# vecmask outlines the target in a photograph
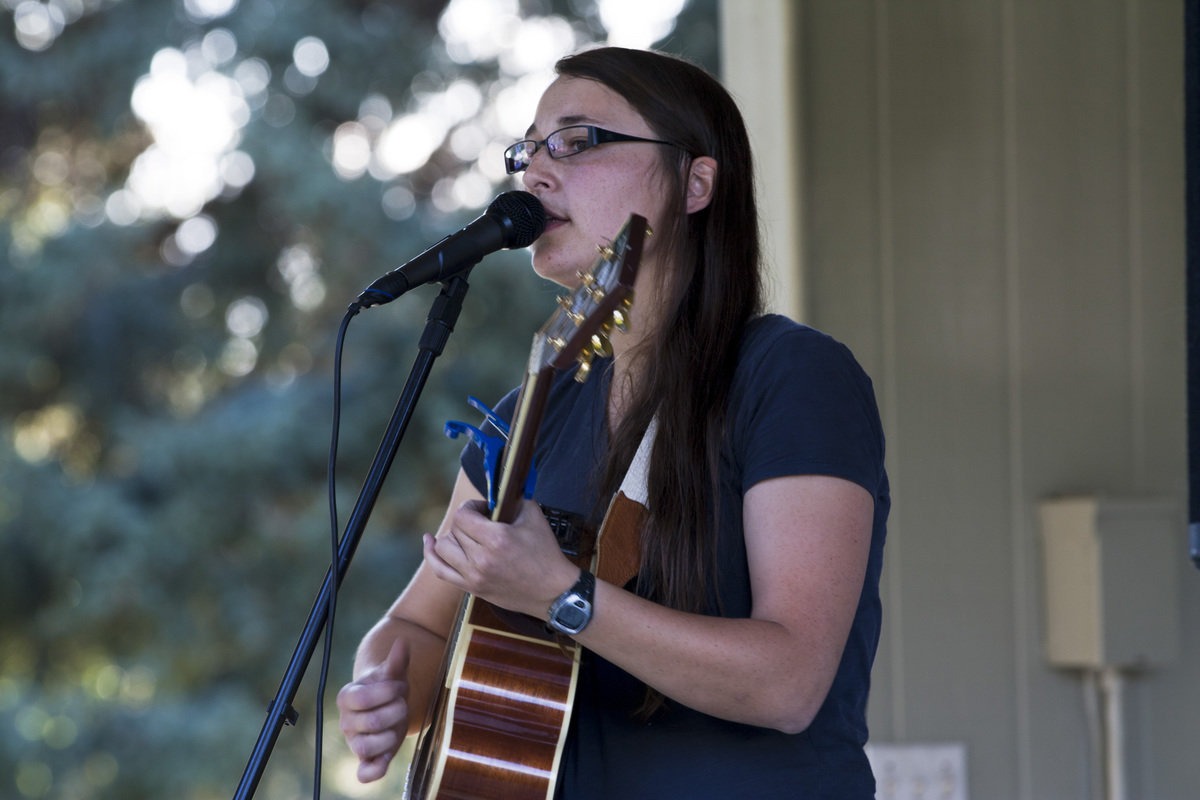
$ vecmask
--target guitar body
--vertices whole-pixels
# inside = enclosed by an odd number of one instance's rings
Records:
[[[404,796],[409,800],[552,800],[570,718],[579,666],[579,647],[570,639],[547,632],[542,621],[507,612],[468,594],[443,658],[437,696],[432,703],[410,767]],[[627,321],[636,266],[647,230],[645,219],[634,214],[608,247],[600,247],[601,256],[590,274],[580,276],[583,283],[536,335],[501,467],[492,481],[497,487],[491,519],[512,523],[522,503],[536,438],[554,372],[578,364],[576,380],[586,379],[593,355],[612,353],[606,337],[613,326],[623,328]]]
[[[459,800],[551,800],[574,697],[579,660],[579,646],[545,634],[535,635],[541,623],[530,619],[529,630],[516,630],[487,602],[468,596],[462,610],[449,664],[431,725],[422,735],[404,795],[412,800],[450,799]]]

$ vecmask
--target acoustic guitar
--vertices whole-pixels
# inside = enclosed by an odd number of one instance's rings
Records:
[[[469,594],[465,599],[443,658],[438,694],[430,709],[409,770],[404,796],[410,800],[548,800],[552,798],[573,702],[579,663],[578,646],[571,640],[548,631],[541,620],[507,612]],[[647,229],[646,219],[633,214],[609,246],[600,246],[600,256],[573,295],[560,298],[559,308],[535,335],[508,440],[492,484],[493,521],[512,522],[526,493],[534,446],[554,373],[577,365],[576,380],[586,380],[594,357],[611,355],[610,331],[625,328],[632,301],[632,286]]]

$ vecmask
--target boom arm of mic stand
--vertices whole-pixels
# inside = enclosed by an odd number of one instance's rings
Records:
[[[263,774],[268,759],[284,725],[294,723],[297,716],[292,704],[325,624],[329,602],[344,578],[434,362],[441,354],[454,328],[469,286],[466,280],[469,270],[448,280],[433,304],[419,346],[418,356],[397,404],[338,547],[336,565],[331,565],[285,673],[238,787],[235,800],[252,797]]]

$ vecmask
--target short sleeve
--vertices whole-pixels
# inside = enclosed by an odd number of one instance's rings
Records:
[[[877,495],[883,475],[884,440],[871,381],[845,346],[825,334],[777,317],[751,331],[743,350],[738,382],[732,399],[733,443],[735,457],[741,464],[743,493],[755,484],[768,479],[790,475],[819,474],[849,479]]]

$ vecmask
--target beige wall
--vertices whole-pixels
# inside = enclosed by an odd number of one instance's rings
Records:
[[[1089,493],[1118,498],[1166,498],[1178,507],[1178,556],[1160,575],[1179,584],[1179,623],[1149,618],[1140,623],[1178,628],[1180,648],[1172,662],[1129,677],[1123,706],[1128,797],[1164,800],[1196,796],[1200,713],[1200,575],[1186,557],[1182,3],[1171,0],[725,0],[723,17],[726,76],[763,138],[793,133],[794,165],[759,161],[774,225],[796,223],[775,245],[787,307],[851,345],[874,378],[886,427],[895,504],[885,566],[885,633],[875,672],[870,718],[874,742],[966,744],[971,800],[1099,798],[1092,721],[1081,675],[1048,667],[1043,648],[1043,588],[1036,504],[1058,494]],[[736,66],[772,63],[764,49],[775,48],[785,76]],[[770,114],[781,90],[796,106],[785,114]]]

